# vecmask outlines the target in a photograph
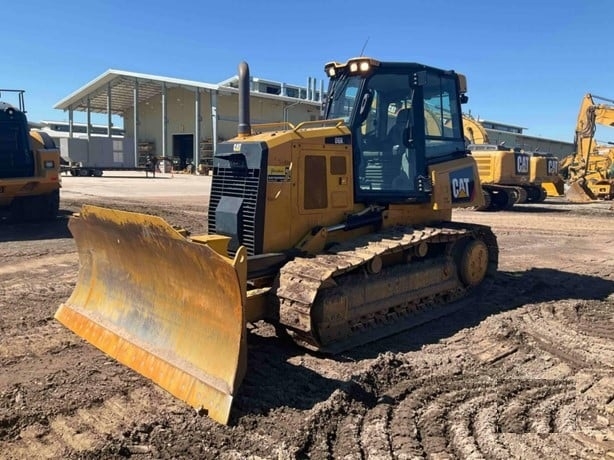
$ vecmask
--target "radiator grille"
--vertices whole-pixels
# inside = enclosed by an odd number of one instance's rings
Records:
[[[258,248],[257,239],[258,230],[257,225],[257,208],[259,192],[260,171],[256,169],[232,168],[227,168],[215,167],[213,174],[208,219],[208,227],[210,233],[216,233],[215,211],[220,201],[223,196],[243,198],[243,202],[242,215],[243,213],[242,226],[242,239],[239,243],[246,247],[249,255],[255,255]],[[229,251],[233,256],[237,247],[229,247]]]

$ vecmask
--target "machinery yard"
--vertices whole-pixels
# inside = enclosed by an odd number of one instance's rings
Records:
[[[51,223],[0,223],[0,417],[0,457],[10,459],[53,458],[122,458],[279,459],[312,458],[383,459],[387,458],[590,459],[614,458],[614,209],[611,201],[575,204],[558,197],[493,213],[454,209],[453,221],[490,225],[496,236],[500,250],[498,272],[464,299],[440,309],[442,317],[399,334],[332,356],[310,353],[277,336],[274,327],[263,322],[248,325],[248,372],[234,399],[229,426],[223,426],[159,388],[145,378],[96,349],[53,319],[58,306],[67,300],[75,286],[79,265],[77,250],[67,226],[69,215],[88,203],[159,216],[194,233],[206,233],[210,177],[162,174],[151,180],[138,173],[118,173],[100,178],[63,177],[59,218]]]

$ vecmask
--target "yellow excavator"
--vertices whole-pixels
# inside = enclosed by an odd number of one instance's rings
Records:
[[[464,147],[461,104],[466,101],[466,80],[461,74],[414,63],[383,62],[362,56],[344,63],[330,62],[324,68],[330,80],[324,119],[297,124],[283,123],[251,126],[249,114],[249,70],[245,61],[239,65],[239,120],[237,137],[219,144],[214,154],[207,235],[191,235],[155,216],[85,205],[68,223],[81,257],[78,281],[70,298],[58,308],[55,317],[79,336],[219,422],[228,423],[232,400],[247,370],[247,325],[265,319],[306,349],[333,353],[387,336],[443,314],[441,305],[460,298],[497,270],[498,247],[495,235],[487,226],[451,221],[453,208],[484,205],[475,161]],[[437,123],[425,123],[425,111],[440,113]]]
[[[614,199],[614,148],[598,145],[594,138],[597,124],[607,126],[614,126],[614,101],[587,93],[581,103],[577,120],[574,143],[576,148],[575,153],[563,159],[560,166],[561,172],[569,186],[565,194],[568,200],[574,202],[586,202],[599,199]],[[598,104],[594,102],[596,100],[605,102]]]
[[[553,154],[538,152],[531,152],[530,177],[530,184],[539,184],[541,189],[540,196],[537,202],[542,202],[547,197],[559,197],[564,195],[564,182],[559,173],[559,158]]]
[[[500,145],[491,144],[487,132],[480,122],[468,114],[463,114],[464,134],[468,144],[468,148],[476,160],[485,196],[485,206],[477,210],[493,210],[508,209],[517,203],[537,203],[542,202],[546,199],[547,193],[543,186],[544,183],[554,181],[558,176],[558,160],[554,155],[532,153],[506,148]]]
[[[0,101],[0,214],[12,221],[33,221],[55,219],[59,210],[61,181],[60,176],[60,153],[52,139],[45,133],[30,129],[25,113],[24,90],[0,89],[0,93],[15,93],[19,101],[18,108],[7,102]]]

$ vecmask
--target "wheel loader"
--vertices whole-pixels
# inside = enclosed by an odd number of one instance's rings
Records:
[[[25,113],[24,90],[0,89],[0,93],[16,93],[19,100],[18,108],[7,102],[0,101],[0,216],[4,216],[13,221],[31,221],[55,219],[59,210],[61,181],[60,176],[60,154],[53,141],[46,133],[30,129]]]
[[[488,226],[451,221],[453,208],[484,205],[475,161],[465,148],[460,104],[467,100],[465,76],[420,64],[387,62],[360,56],[344,63],[330,62],[324,68],[330,80],[324,119],[297,124],[283,123],[251,126],[249,114],[249,68],[244,61],[239,66],[239,119],[237,137],[219,144],[214,154],[207,235],[194,235],[176,228],[159,217],[85,205],[68,223],[78,248],[80,263],[77,285],[69,299],[59,307],[54,317],[81,337],[220,423],[228,423],[233,398],[247,370],[247,324],[264,320],[274,324],[281,333],[306,349],[331,354],[387,336],[443,314],[443,304],[459,299],[497,270],[498,252],[496,237]],[[437,123],[424,123],[426,111],[438,113]]]

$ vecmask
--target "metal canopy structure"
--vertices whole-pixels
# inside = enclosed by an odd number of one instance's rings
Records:
[[[122,115],[129,109],[134,108],[134,89],[138,86],[138,102],[142,102],[161,94],[164,86],[169,87],[181,87],[191,89],[219,90],[219,85],[147,74],[110,69],[54,105],[55,109],[74,111],[88,111],[88,99],[89,101],[89,111],[97,113],[109,113],[108,99],[110,95],[111,105],[111,114]]]
[[[194,116],[194,164],[199,165],[198,153],[202,119],[201,112],[201,94],[209,93],[212,116],[213,146],[215,151],[217,142],[217,94],[238,93],[238,88],[233,86],[234,77],[217,84],[118,70],[110,69],[105,72],[54,105],[55,109],[69,111],[69,137],[73,137],[73,115],[75,111],[87,113],[87,134],[89,142],[91,133],[91,113],[106,113],[109,137],[111,137],[112,115],[125,117],[131,113],[133,117],[132,121],[135,162],[137,162],[140,116],[138,107],[154,97],[161,96],[161,114],[160,118],[162,155],[167,157],[168,120],[167,113],[168,109],[167,91],[172,88],[181,88],[194,93]],[[252,89],[252,95],[257,97],[282,101],[292,106],[297,104],[320,105],[323,89],[319,92],[320,100],[315,99],[317,93],[314,79],[312,89],[308,88],[304,93],[297,91],[298,97],[289,97],[286,93],[285,84],[281,84],[280,93],[272,94]],[[305,99],[299,96],[305,93]]]

